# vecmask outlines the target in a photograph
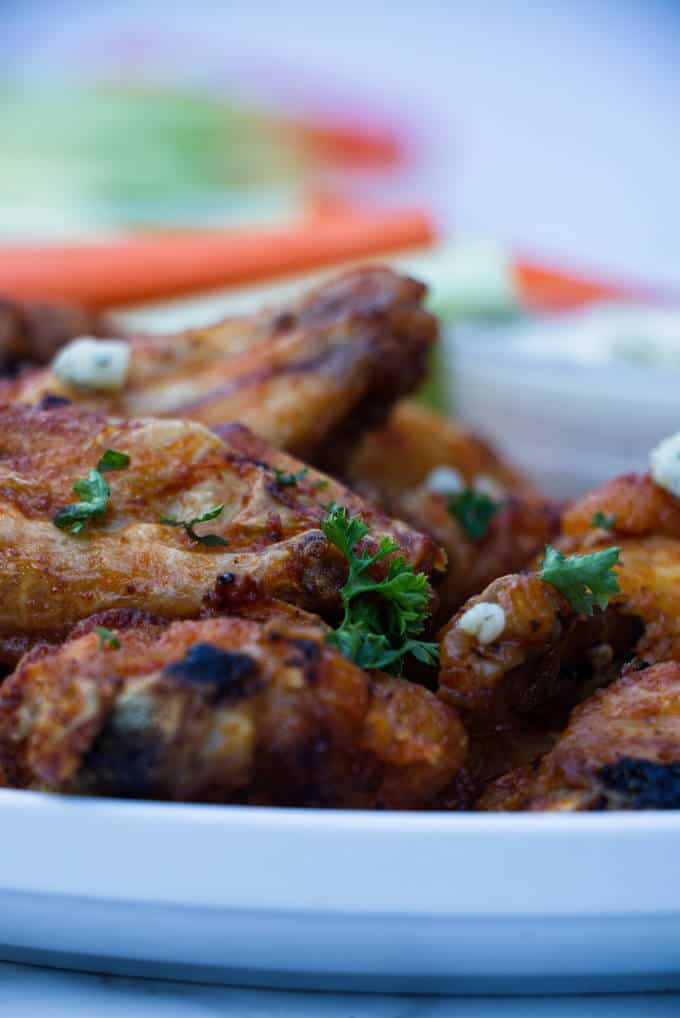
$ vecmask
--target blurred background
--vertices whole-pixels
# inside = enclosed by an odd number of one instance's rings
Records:
[[[607,301],[603,318],[589,319],[585,360],[617,358],[637,371],[650,350],[662,352],[663,370],[680,358],[680,326],[674,309],[680,289],[680,129],[680,4],[671,0],[554,0],[542,3],[440,0],[316,3],[307,0],[228,2],[1,0],[0,52],[5,80],[0,95],[0,290],[14,297],[62,297],[103,306],[126,305],[121,322],[167,328],[207,319],[221,313],[279,292],[278,281],[319,267],[374,254],[396,252],[433,284],[433,305],[447,320],[473,328],[472,349],[479,350],[485,321],[513,317],[506,348],[517,336],[516,315],[576,310],[594,298]],[[178,244],[198,231],[237,233],[239,248],[188,257],[193,271],[171,273],[151,259],[151,278],[131,280],[114,257],[116,244],[150,235],[182,259]],[[78,244],[112,259],[86,284],[68,260]],[[487,418],[488,400],[474,406],[450,393],[435,397],[479,424]],[[593,467],[590,474],[636,460],[638,449],[612,450]],[[551,452],[531,452],[520,443],[509,450],[549,474]],[[541,336],[560,353],[572,347],[570,317],[555,344],[550,343],[553,320]],[[638,310],[652,302],[665,308],[653,321]],[[628,310],[612,324],[611,300]],[[524,353],[536,345],[521,323]],[[463,338],[458,370],[468,370]],[[254,230],[259,246],[248,258]],[[491,383],[479,375],[480,392]]]
[[[97,197],[110,200],[117,181],[119,203],[139,201],[144,175],[139,164],[136,182],[130,164],[153,155],[146,177],[159,190],[191,169],[191,128],[208,144],[209,100],[222,98],[244,109],[367,127],[405,147],[409,157],[400,183],[390,182],[389,195],[427,204],[440,220],[465,233],[487,234],[516,245],[629,272],[667,273],[676,280],[680,238],[678,101],[680,97],[680,5],[672,0],[556,0],[544,2],[396,2],[389,4],[346,0],[341,4],[264,0],[178,3],[149,0],[117,0],[116,4],[57,0],[3,0],[0,44],[7,83],[21,88],[45,86],[59,108],[58,86],[83,89],[83,108],[25,121],[23,138],[8,111],[2,115],[11,128],[1,150],[4,201],[20,182],[10,180],[23,144],[37,154],[44,146],[55,162],[42,167],[45,198],[99,187]],[[83,181],[85,155],[109,159],[103,131],[122,111],[108,109],[100,133],[89,142],[73,137],[74,129],[97,131],[97,117],[86,102],[96,84],[143,91],[167,90],[176,100],[176,135],[171,152],[168,137],[140,139],[142,114],[128,127],[131,150],[117,153],[124,159],[105,179]],[[21,229],[4,208],[1,227]],[[166,120],[172,113],[170,101],[157,115]]]

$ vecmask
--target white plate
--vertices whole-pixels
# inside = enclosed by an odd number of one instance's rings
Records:
[[[159,974],[245,984],[328,988],[468,992],[674,988],[680,987],[680,815],[668,813],[557,815],[387,814],[176,805],[62,798],[8,790],[0,792],[2,823],[0,887],[0,957],[112,971]]]

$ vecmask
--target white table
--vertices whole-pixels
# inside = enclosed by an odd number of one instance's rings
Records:
[[[184,983],[81,974],[0,963],[0,1018],[208,1018],[213,1015],[234,1018],[385,1018],[550,1018],[675,1018],[680,1014],[680,994],[535,998],[469,998],[323,994],[241,989]]]

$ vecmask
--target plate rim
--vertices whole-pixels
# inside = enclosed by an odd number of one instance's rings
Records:
[[[142,907],[218,909],[267,915],[365,916],[392,915],[404,918],[533,917],[680,916],[680,813],[518,814],[393,813],[182,804],[72,797],[0,789],[0,816],[4,817],[0,900],[62,896],[106,904],[132,902]]]

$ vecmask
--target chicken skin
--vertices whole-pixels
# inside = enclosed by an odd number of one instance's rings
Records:
[[[227,617],[167,623],[118,611],[88,621],[60,648],[40,646],[27,655],[0,690],[0,764],[6,783],[16,787],[66,793],[189,801],[362,808],[424,808],[450,781],[463,762],[467,738],[454,712],[422,687],[378,673],[365,673],[325,642],[321,621],[276,604],[258,605],[248,618]]]
[[[17,379],[0,382],[0,402],[38,403],[48,394],[66,397],[86,408],[119,417],[163,416],[187,418],[211,426],[238,420],[273,445],[325,466],[338,464],[354,437],[366,428],[381,423],[397,397],[411,391],[424,377],[429,350],[437,335],[436,320],[422,308],[425,286],[386,268],[367,268],[345,274],[302,297],[296,304],[243,317],[228,318],[214,326],[169,336],[138,336],[128,339],[129,359],[122,387],[108,393],[67,384],[50,369],[25,374]]]
[[[449,563],[448,573],[438,588],[441,618],[448,618],[464,601],[499,576],[513,572],[528,564],[556,532],[559,516],[554,504],[544,498],[522,474],[506,464],[484,440],[417,403],[406,400],[396,405],[385,427],[363,436],[343,473],[350,486],[391,514],[405,520],[431,537],[446,550]],[[491,494],[492,516],[484,533],[471,535],[450,507],[450,495],[438,488],[437,474],[446,482],[448,474],[462,486]]]
[[[194,618],[204,612],[259,596],[274,597],[332,618],[339,607],[339,589],[346,579],[347,562],[319,529],[327,504],[335,501],[362,516],[370,532],[365,540],[370,550],[384,535],[391,538],[417,573],[445,568],[444,556],[432,540],[387,517],[338,484],[269,446],[238,425],[223,429],[222,437],[194,422],[167,419],[115,420],[70,407],[50,405],[48,409],[13,406],[0,408],[0,661],[11,666],[35,641],[61,639],[79,619],[112,607],[145,610],[166,618]],[[73,484],[85,480],[107,450],[129,457],[129,465],[103,475],[110,493],[95,513],[86,517],[78,534],[57,525],[59,517],[74,510]],[[377,577],[389,567],[386,559],[376,565]],[[189,524],[208,513],[210,522]]]
[[[565,731],[537,769],[514,772],[489,787],[478,803],[479,808],[490,810],[568,811],[614,809],[680,809],[680,662],[665,662],[642,670],[630,669],[612,685],[595,693],[588,701],[575,709]]]

